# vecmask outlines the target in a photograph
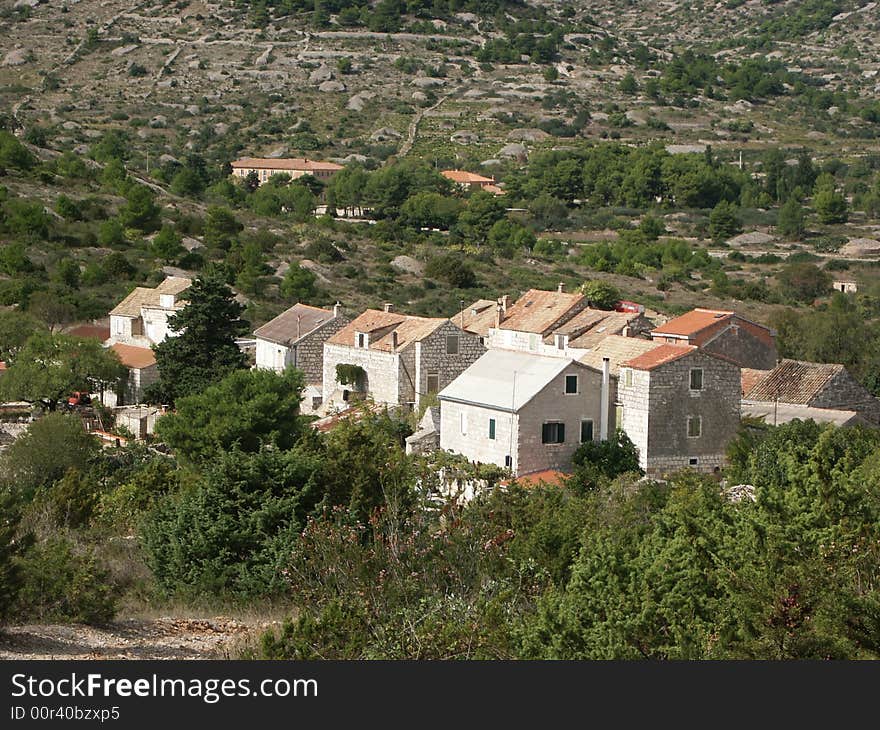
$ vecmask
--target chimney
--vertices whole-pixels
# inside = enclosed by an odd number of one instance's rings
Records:
[[[608,357],[603,357],[602,362],[602,376],[600,396],[600,439],[605,442],[608,438],[608,434],[610,382],[610,365]],[[622,424],[615,424],[618,428]]]
[[[297,340],[300,339],[301,335],[301,320],[302,316],[301,315],[297,315]]]
[[[383,308],[384,312],[389,313],[393,312],[394,306],[392,303],[384,303]]]
[[[564,282],[559,282],[557,290],[558,293],[564,293],[564,289],[565,285]]]
[[[398,344],[398,333],[395,329],[391,333],[391,347],[392,351],[396,351]]]
[[[333,317],[336,318],[340,315],[341,308],[341,304],[338,300],[333,306]]]
[[[504,314],[507,310],[509,306],[509,302],[510,298],[509,295],[503,295],[501,298],[501,303]]]

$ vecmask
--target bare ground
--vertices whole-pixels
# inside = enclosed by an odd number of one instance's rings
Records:
[[[234,658],[240,648],[255,641],[260,633],[278,622],[261,620],[241,620],[223,617],[193,619],[161,617],[148,619],[134,618],[115,621],[101,628],[82,625],[23,625],[6,627],[0,634],[0,659],[198,659],[219,659]]]

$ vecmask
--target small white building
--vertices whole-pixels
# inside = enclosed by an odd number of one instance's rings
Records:
[[[110,312],[110,344],[120,343],[145,348],[158,344],[174,334],[169,327],[168,319],[186,305],[184,294],[192,282],[187,278],[170,276],[155,288],[137,287]]]
[[[502,350],[490,350],[439,393],[440,408],[440,448],[466,456],[471,461],[510,468],[515,476],[551,469],[570,472],[574,453],[583,442],[607,438],[614,428],[614,418],[611,409],[611,380],[607,360],[601,371],[569,359]]]
[[[102,402],[106,407],[141,404],[144,390],[148,385],[156,382],[159,378],[158,367],[153,349],[118,343],[109,348],[115,352],[123,366],[127,369],[128,375],[119,392],[105,391],[102,395]]]
[[[842,280],[838,281],[834,281],[831,287],[835,290],[844,293],[856,293],[858,290],[858,286],[856,281],[848,280]]]

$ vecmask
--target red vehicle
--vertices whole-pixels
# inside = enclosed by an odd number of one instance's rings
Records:
[[[622,300],[616,304],[615,310],[619,312],[638,313],[644,313],[645,309],[644,305],[632,301]]]
[[[87,392],[76,391],[69,397],[67,402],[69,407],[87,406],[91,404],[91,395]]]

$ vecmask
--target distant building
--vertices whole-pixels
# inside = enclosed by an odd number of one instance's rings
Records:
[[[488,177],[473,173],[461,170],[446,170],[441,172],[442,176],[451,181],[464,190],[472,190],[481,189],[496,195],[503,195],[504,191],[498,186],[494,178]]]
[[[462,329],[447,318],[429,318],[400,314],[392,311],[391,305],[386,305],[385,311],[368,309],[330,337],[324,344],[323,380],[323,401],[326,407],[344,404],[352,398],[368,396],[378,403],[415,407],[425,396],[439,392],[486,351],[479,337]],[[351,384],[340,383],[337,379],[339,365],[352,367],[362,373],[362,381]]]
[[[167,277],[157,288],[137,287],[110,312],[110,344],[120,343],[145,348],[160,343],[173,334],[168,325],[168,319],[185,306],[185,293],[192,283],[189,278]]]
[[[494,326],[496,321],[496,310],[499,305],[500,300],[493,300],[479,299],[453,316],[451,320],[465,331],[478,335],[482,338],[486,337],[490,328]]]
[[[322,390],[324,343],[349,322],[350,318],[342,315],[338,304],[328,310],[297,303],[256,330],[255,367],[261,369],[270,369],[280,373],[289,367],[297,368],[304,373],[306,385],[303,404],[304,410],[312,411],[321,405],[323,395]]]
[[[777,353],[774,330],[751,321],[734,312],[697,308],[679,317],[673,318],[651,332],[652,338],[656,341],[672,344],[694,345],[710,353],[721,355],[745,368],[770,369],[776,365]]]
[[[471,461],[510,468],[515,476],[549,469],[571,471],[573,454],[583,442],[603,439],[613,432],[614,422],[610,407],[610,374],[607,367],[602,371],[569,359],[536,355],[517,351],[490,350],[440,392],[440,448],[466,456]]]
[[[840,364],[825,364],[783,359],[777,366],[760,376],[742,396],[743,404],[756,407],[760,404],[783,404],[809,407],[813,409],[829,409],[855,412],[867,421],[880,425],[880,401],[863,386]]]
[[[266,182],[273,174],[288,174],[292,180],[306,175],[310,175],[323,182],[327,182],[344,167],[332,162],[317,161],[304,158],[257,158],[245,157],[231,163],[233,177],[245,178],[252,172],[256,173],[260,183]]]
[[[108,406],[135,405],[141,403],[144,389],[159,379],[158,369],[155,355],[152,349],[120,343],[116,343],[109,348],[114,351],[123,365],[128,371],[128,376],[117,394],[105,392],[103,398],[104,404]]]
[[[846,280],[848,281],[834,281],[831,287],[835,290],[844,293],[856,293],[858,290],[858,286],[856,281]]]
[[[717,471],[726,461],[726,448],[737,434],[740,422],[741,380],[740,368],[737,364],[692,345],[662,344],[620,364],[617,388],[618,411],[620,426],[638,448],[640,466],[650,476],[658,476],[684,468],[705,472]]]

